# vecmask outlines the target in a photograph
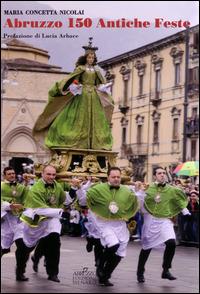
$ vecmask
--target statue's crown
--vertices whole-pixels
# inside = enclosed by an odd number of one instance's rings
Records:
[[[85,54],[90,53],[95,53],[96,50],[98,50],[98,47],[93,47],[92,44],[93,37],[89,37],[89,42],[87,46],[82,46],[83,49],[85,49]]]

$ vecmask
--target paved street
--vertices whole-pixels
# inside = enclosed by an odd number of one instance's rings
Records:
[[[43,264],[43,258],[41,261],[38,273],[34,273],[32,269],[32,263],[29,259],[26,275],[30,278],[28,282],[15,282],[15,254],[14,256],[15,246],[13,246],[11,253],[3,256],[1,264],[1,293],[92,293],[199,293],[199,249],[194,247],[189,247],[177,246],[176,253],[173,263],[173,267],[171,271],[178,279],[174,281],[165,280],[161,279],[162,251],[154,250],[152,251],[146,266],[146,271],[145,276],[146,280],[145,284],[138,284],[136,280],[136,270],[137,262],[140,250],[140,242],[135,242],[131,241],[128,246],[127,256],[122,261],[114,272],[111,279],[115,287],[104,287],[98,285],[95,275],[95,269],[94,265],[93,252],[89,253],[85,250],[86,239],[77,237],[69,237],[65,235],[61,237],[61,255],[60,270],[59,277],[62,283],[57,283],[47,280],[47,276]]]

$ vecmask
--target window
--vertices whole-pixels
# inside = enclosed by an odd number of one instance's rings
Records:
[[[142,142],[142,125],[138,125],[137,128],[137,144],[141,144]]]
[[[128,80],[124,80],[124,99],[123,103],[124,101],[123,105],[126,106],[127,105],[128,95]]]
[[[123,65],[120,70],[121,76],[122,74],[123,82],[123,87],[124,85],[123,92],[123,106],[127,106],[128,98],[128,82],[130,78],[130,71],[131,71],[128,67],[127,65]]]
[[[136,68],[138,72],[139,82],[139,89],[138,94],[139,96],[143,95],[143,78],[145,73],[146,63],[142,61],[144,60],[139,59],[137,60],[136,60],[135,64],[135,68]]]
[[[180,83],[180,63],[176,63],[175,66],[175,86],[179,85]]]
[[[199,67],[195,67],[191,69],[189,69],[189,77],[188,90],[193,93],[193,92],[196,93],[194,92],[199,92]]]
[[[193,83],[198,84],[199,82],[199,67],[195,67],[191,69],[189,69],[189,83],[191,84]]]
[[[160,92],[160,88],[161,76],[161,71],[160,70],[156,70],[155,83],[155,92],[158,93]]]
[[[174,140],[178,140],[178,121],[179,123],[178,118],[174,118],[173,121],[173,130],[172,139]]]
[[[143,75],[140,75],[139,78],[139,95],[142,95],[143,93]]]
[[[194,33],[194,42],[193,46],[195,46],[193,48],[197,50],[197,54],[199,51],[199,33],[197,32],[198,33]]]
[[[124,126],[122,129],[122,145],[125,144],[126,144],[126,129]]]
[[[153,143],[159,143],[159,123],[161,115],[161,114],[156,111],[155,110],[152,114],[153,122]]]
[[[158,134],[159,128],[159,122],[158,121],[154,121],[154,126],[153,139],[153,143],[158,143],[159,139],[159,132]]]
[[[194,69],[193,67],[193,76],[194,82],[198,84],[199,82],[199,67],[195,67]]]
[[[194,160],[196,160],[196,150],[197,152],[196,148],[196,144],[197,146],[196,142],[198,141],[194,140],[191,140],[191,158],[192,162]]]
[[[192,110],[192,117],[194,120],[197,116],[198,112],[198,108],[197,107],[193,107]]]

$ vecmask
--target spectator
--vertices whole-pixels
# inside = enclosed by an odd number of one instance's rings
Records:
[[[81,230],[81,237],[86,237],[88,232],[87,231],[86,226],[85,228],[85,223],[88,221],[87,216],[87,209],[82,209],[81,214],[80,222]]]
[[[195,242],[199,243],[199,194],[196,190],[192,190],[190,193],[188,206],[187,207],[191,214],[192,215],[187,216],[186,227],[186,236],[187,240],[191,242]]]
[[[61,225],[62,223],[61,231],[61,235],[68,234],[69,234],[70,230],[70,206],[66,205],[64,205],[64,210],[62,216]]]

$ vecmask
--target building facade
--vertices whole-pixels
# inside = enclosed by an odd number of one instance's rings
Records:
[[[105,70],[107,81],[112,81],[112,93],[115,103],[115,108],[112,123],[114,142],[113,151],[119,152],[118,166],[123,167],[128,166],[133,169],[133,176],[134,180],[141,180],[152,181],[153,169],[157,166],[162,166],[172,172],[175,166],[184,160],[198,160],[199,130],[198,126],[199,116],[199,106],[198,102],[199,94],[199,81],[198,77],[199,65],[199,49],[198,45],[199,25],[175,34],[131,51],[101,62],[99,65]],[[121,129],[121,136],[118,134]]]
[[[161,165],[171,171],[179,162],[199,159],[199,103],[199,25],[188,30],[188,42],[186,30],[101,62],[99,64],[105,71],[107,81],[112,82],[112,93],[115,103],[115,107],[112,122],[112,127],[114,142],[113,151],[119,153],[117,165],[123,168],[132,167],[134,180],[142,180],[151,181],[153,170],[156,166]],[[20,170],[22,166],[26,166],[34,162],[45,163],[51,154],[36,143],[32,135],[32,128],[38,116],[46,106],[48,91],[55,81],[63,80],[67,73],[62,71],[60,67],[50,65],[48,52],[18,40],[14,39],[2,40],[1,91],[2,125],[1,129],[2,139],[1,160],[2,168],[6,165],[11,164]]]
[[[32,135],[32,129],[39,114],[43,111],[48,99],[48,91],[55,82],[63,79],[67,73],[62,71],[60,67],[48,64],[50,56],[47,51],[32,46],[16,39],[2,40],[1,53],[1,59],[2,63],[1,68],[1,102],[2,116],[1,137],[2,141],[1,156],[1,169],[10,164],[16,169],[17,173],[23,172],[23,169],[29,166],[34,162],[38,162],[45,163],[49,158],[49,152],[38,145],[35,141]]]

